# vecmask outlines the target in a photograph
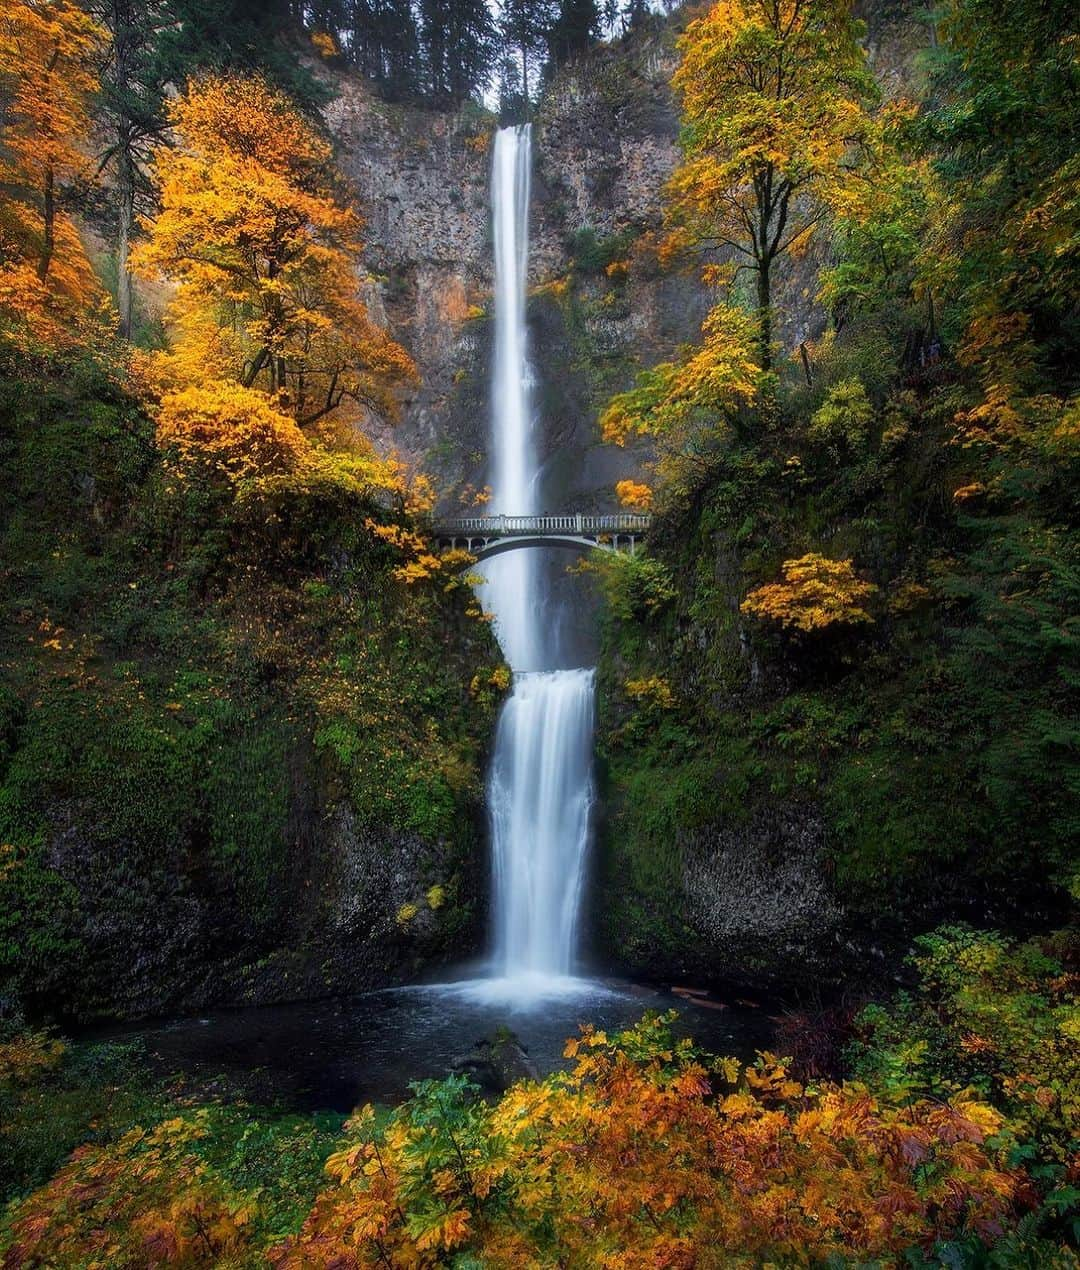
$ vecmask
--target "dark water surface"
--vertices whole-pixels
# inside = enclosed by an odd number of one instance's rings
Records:
[[[300,1111],[330,1110],[346,1112],[365,1102],[396,1103],[408,1095],[408,1082],[448,1075],[453,1061],[500,1027],[512,1028],[542,1075],[567,1064],[562,1056],[565,1041],[587,1022],[611,1032],[628,1027],[647,1010],[680,1009],[676,1032],[691,1036],[708,1051],[746,1058],[770,1044],[773,1026],[768,1009],[732,1003],[722,1010],[695,1006],[667,993],[628,985],[597,985],[593,988],[520,1008],[508,1004],[479,1001],[454,988],[426,987],[393,989],[345,999],[223,1010],[194,1017],[108,1030],[108,1040],[142,1039],[154,1068],[166,1075],[180,1074],[198,1083],[222,1079],[229,1088],[254,1101],[279,1103]]]

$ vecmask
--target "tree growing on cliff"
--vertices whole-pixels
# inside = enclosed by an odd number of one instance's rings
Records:
[[[502,71],[504,104],[516,106],[523,115],[528,114],[544,60],[549,36],[555,17],[554,0],[503,0],[500,11],[499,30],[505,53]],[[514,77],[518,82],[518,90],[512,87]]]
[[[860,145],[868,127],[875,93],[848,0],[720,0],[706,15],[692,22],[678,44],[683,57],[673,81],[683,100],[682,161],[668,185],[669,250],[691,247],[727,251],[733,258],[733,275],[747,268],[755,276],[762,368],[769,371],[772,357],[772,276],[777,259],[805,247],[832,207],[848,208],[859,197],[857,171]]]
[[[330,173],[330,148],[286,96],[261,79],[225,76],[199,80],[170,109],[177,145],[157,150],[154,176],[161,203],[161,215],[146,224],[148,236],[133,255],[134,268],[148,276],[164,275],[178,288],[169,315],[174,335],[173,351],[158,359],[164,379],[178,387],[216,377],[265,391],[304,428],[349,404],[391,417],[396,411],[394,391],[412,377],[413,365],[404,350],[373,322],[358,292],[359,216],[335,200]]]
[[[426,95],[436,106],[460,105],[474,93],[482,92],[490,77],[498,52],[498,44],[495,22],[485,0],[418,0],[421,63]]]
[[[13,0],[0,15],[0,186],[5,194],[0,205],[0,324],[10,339],[54,347],[93,304],[100,292],[77,232],[63,206],[66,187],[87,175],[85,143],[89,125],[89,99],[98,86],[94,63],[105,34],[81,8],[64,0]]]

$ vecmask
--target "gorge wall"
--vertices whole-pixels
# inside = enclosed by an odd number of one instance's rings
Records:
[[[669,82],[676,63],[674,26],[596,50],[559,71],[543,96],[534,123],[529,322],[549,509],[612,509],[616,480],[640,474],[644,453],[601,445],[596,419],[611,395],[631,385],[636,372],[695,340],[713,298],[692,271],[662,271],[648,247],[662,223],[662,190],[678,159],[678,113]],[[367,207],[367,256],[375,305],[418,362],[422,386],[405,406],[402,422],[379,439],[437,478],[444,508],[464,511],[487,482],[492,263],[488,199],[492,121],[478,110],[446,115],[383,104],[356,80],[344,80],[329,113],[347,169]],[[703,821],[690,805],[667,808],[651,837],[647,817],[636,816],[624,760],[604,761],[606,788],[593,903],[596,959],[636,973],[726,975],[756,982],[797,978],[837,962],[843,912],[825,873],[823,816],[814,806],[780,800],[746,815],[736,806]],[[705,649],[719,642],[737,662],[746,637],[737,609],[746,585],[732,526],[725,525],[700,546],[725,615],[717,626],[682,616],[681,642]],[[830,251],[825,241],[801,260],[784,262],[775,287],[779,338],[789,354],[824,330],[825,315],[815,301],[817,271]],[[866,13],[870,58],[887,97],[909,85],[925,31],[900,8],[871,5]],[[607,639],[602,676],[602,752],[625,723],[620,682],[635,669]],[[676,789],[687,771],[712,784],[741,778],[702,737],[707,776],[695,760],[656,772]],[[746,687],[737,675],[718,689],[735,711]]]

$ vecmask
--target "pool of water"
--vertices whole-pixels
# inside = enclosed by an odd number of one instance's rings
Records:
[[[514,986],[487,981],[391,989],[350,998],[216,1011],[197,1016],[109,1030],[108,1040],[142,1039],[155,1070],[167,1075],[182,1075],[199,1084],[222,1080],[228,1089],[255,1101],[279,1103],[301,1111],[330,1110],[346,1112],[366,1102],[395,1103],[407,1096],[410,1081],[447,1076],[455,1060],[499,1028],[511,1028],[542,1075],[564,1065],[564,1042],[586,1022],[613,1032],[632,1024],[647,1010],[680,1009],[676,1031],[690,1036],[711,1052],[747,1057],[770,1044],[773,1027],[767,1007],[733,1003],[695,1004],[665,992],[625,984],[564,980],[557,992],[514,994]]]

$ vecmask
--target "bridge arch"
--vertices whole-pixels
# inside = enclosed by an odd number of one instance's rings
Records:
[[[582,536],[553,535],[519,535],[488,539],[481,542],[474,538],[460,538],[446,542],[449,547],[463,547],[479,561],[492,558],[510,551],[527,548],[546,548],[550,547],[581,551],[599,549],[611,551],[622,549],[611,542],[604,542]]]
[[[488,559],[512,550],[537,547],[555,547],[578,551],[596,549],[634,552],[637,543],[647,532],[652,518],[647,513],[624,513],[598,515],[577,513],[548,516],[475,516],[440,520],[433,527],[437,543],[442,550],[464,548],[479,560]]]

